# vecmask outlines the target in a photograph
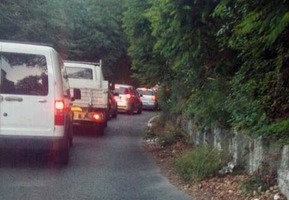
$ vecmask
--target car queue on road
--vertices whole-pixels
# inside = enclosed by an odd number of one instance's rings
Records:
[[[117,117],[118,113],[126,113],[132,116],[134,113],[141,114],[150,102],[147,101],[147,94],[137,90],[132,85],[118,84],[109,84],[103,77],[101,69],[101,65],[76,61],[63,61],[57,51],[48,45],[32,43],[27,43],[8,41],[0,41],[0,148],[9,149],[15,149],[44,150],[48,152],[56,154],[57,159],[57,163],[66,165],[69,161],[69,152],[73,142],[73,130],[78,126],[79,130],[87,126],[96,125],[95,133],[101,136],[109,120]],[[158,105],[153,104],[153,109]],[[156,101],[155,97],[150,99]]]

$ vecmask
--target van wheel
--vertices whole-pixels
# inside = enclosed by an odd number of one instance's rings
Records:
[[[70,132],[69,136],[70,134],[69,141],[69,146],[72,147],[73,145],[73,140],[74,130],[72,124],[70,127]]]
[[[70,147],[74,146],[73,145],[73,136],[71,136],[69,142]]]
[[[64,149],[60,150],[58,153],[58,164],[65,165],[67,165],[69,162],[69,144],[70,146],[68,138],[65,146]]]

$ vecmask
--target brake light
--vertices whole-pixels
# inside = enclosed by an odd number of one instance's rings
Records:
[[[93,118],[98,121],[99,119],[100,121],[101,117],[99,114],[95,114],[94,113]]]
[[[126,98],[129,99],[133,96],[130,94],[126,94]]]
[[[64,102],[62,101],[57,101],[56,100],[55,105],[56,110],[63,110],[64,108]]]
[[[56,100],[58,101],[55,101],[55,113],[54,124],[57,125],[64,125],[64,110],[65,106],[64,101],[60,100]]]
[[[103,120],[103,116],[102,113],[91,113],[90,115],[90,119],[94,120],[95,121],[99,122]]]
[[[154,95],[151,97],[154,102],[156,99],[155,95]]]

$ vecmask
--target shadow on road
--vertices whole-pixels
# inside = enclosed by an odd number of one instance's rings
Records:
[[[27,151],[19,150],[1,150],[0,155],[0,168],[10,168],[8,169],[15,168],[60,168],[65,167],[58,164],[57,165],[56,159],[56,155],[52,153],[43,151],[31,151],[25,150]]]

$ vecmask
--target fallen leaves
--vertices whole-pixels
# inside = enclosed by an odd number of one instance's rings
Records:
[[[151,153],[164,176],[168,178],[172,184],[196,199],[201,200],[222,200],[226,199],[233,200],[287,200],[279,191],[277,186],[273,187],[268,190],[264,192],[258,191],[254,191],[251,193],[247,193],[243,191],[240,187],[241,183],[242,183],[251,177],[247,174],[236,174],[238,175],[228,174],[221,177],[216,177],[196,183],[191,182],[189,183],[181,179],[174,170],[172,164],[174,159],[181,154],[191,148],[186,142],[180,140],[172,145],[168,146],[162,146],[157,143],[157,140],[153,141],[144,141],[143,145],[146,150]]]

